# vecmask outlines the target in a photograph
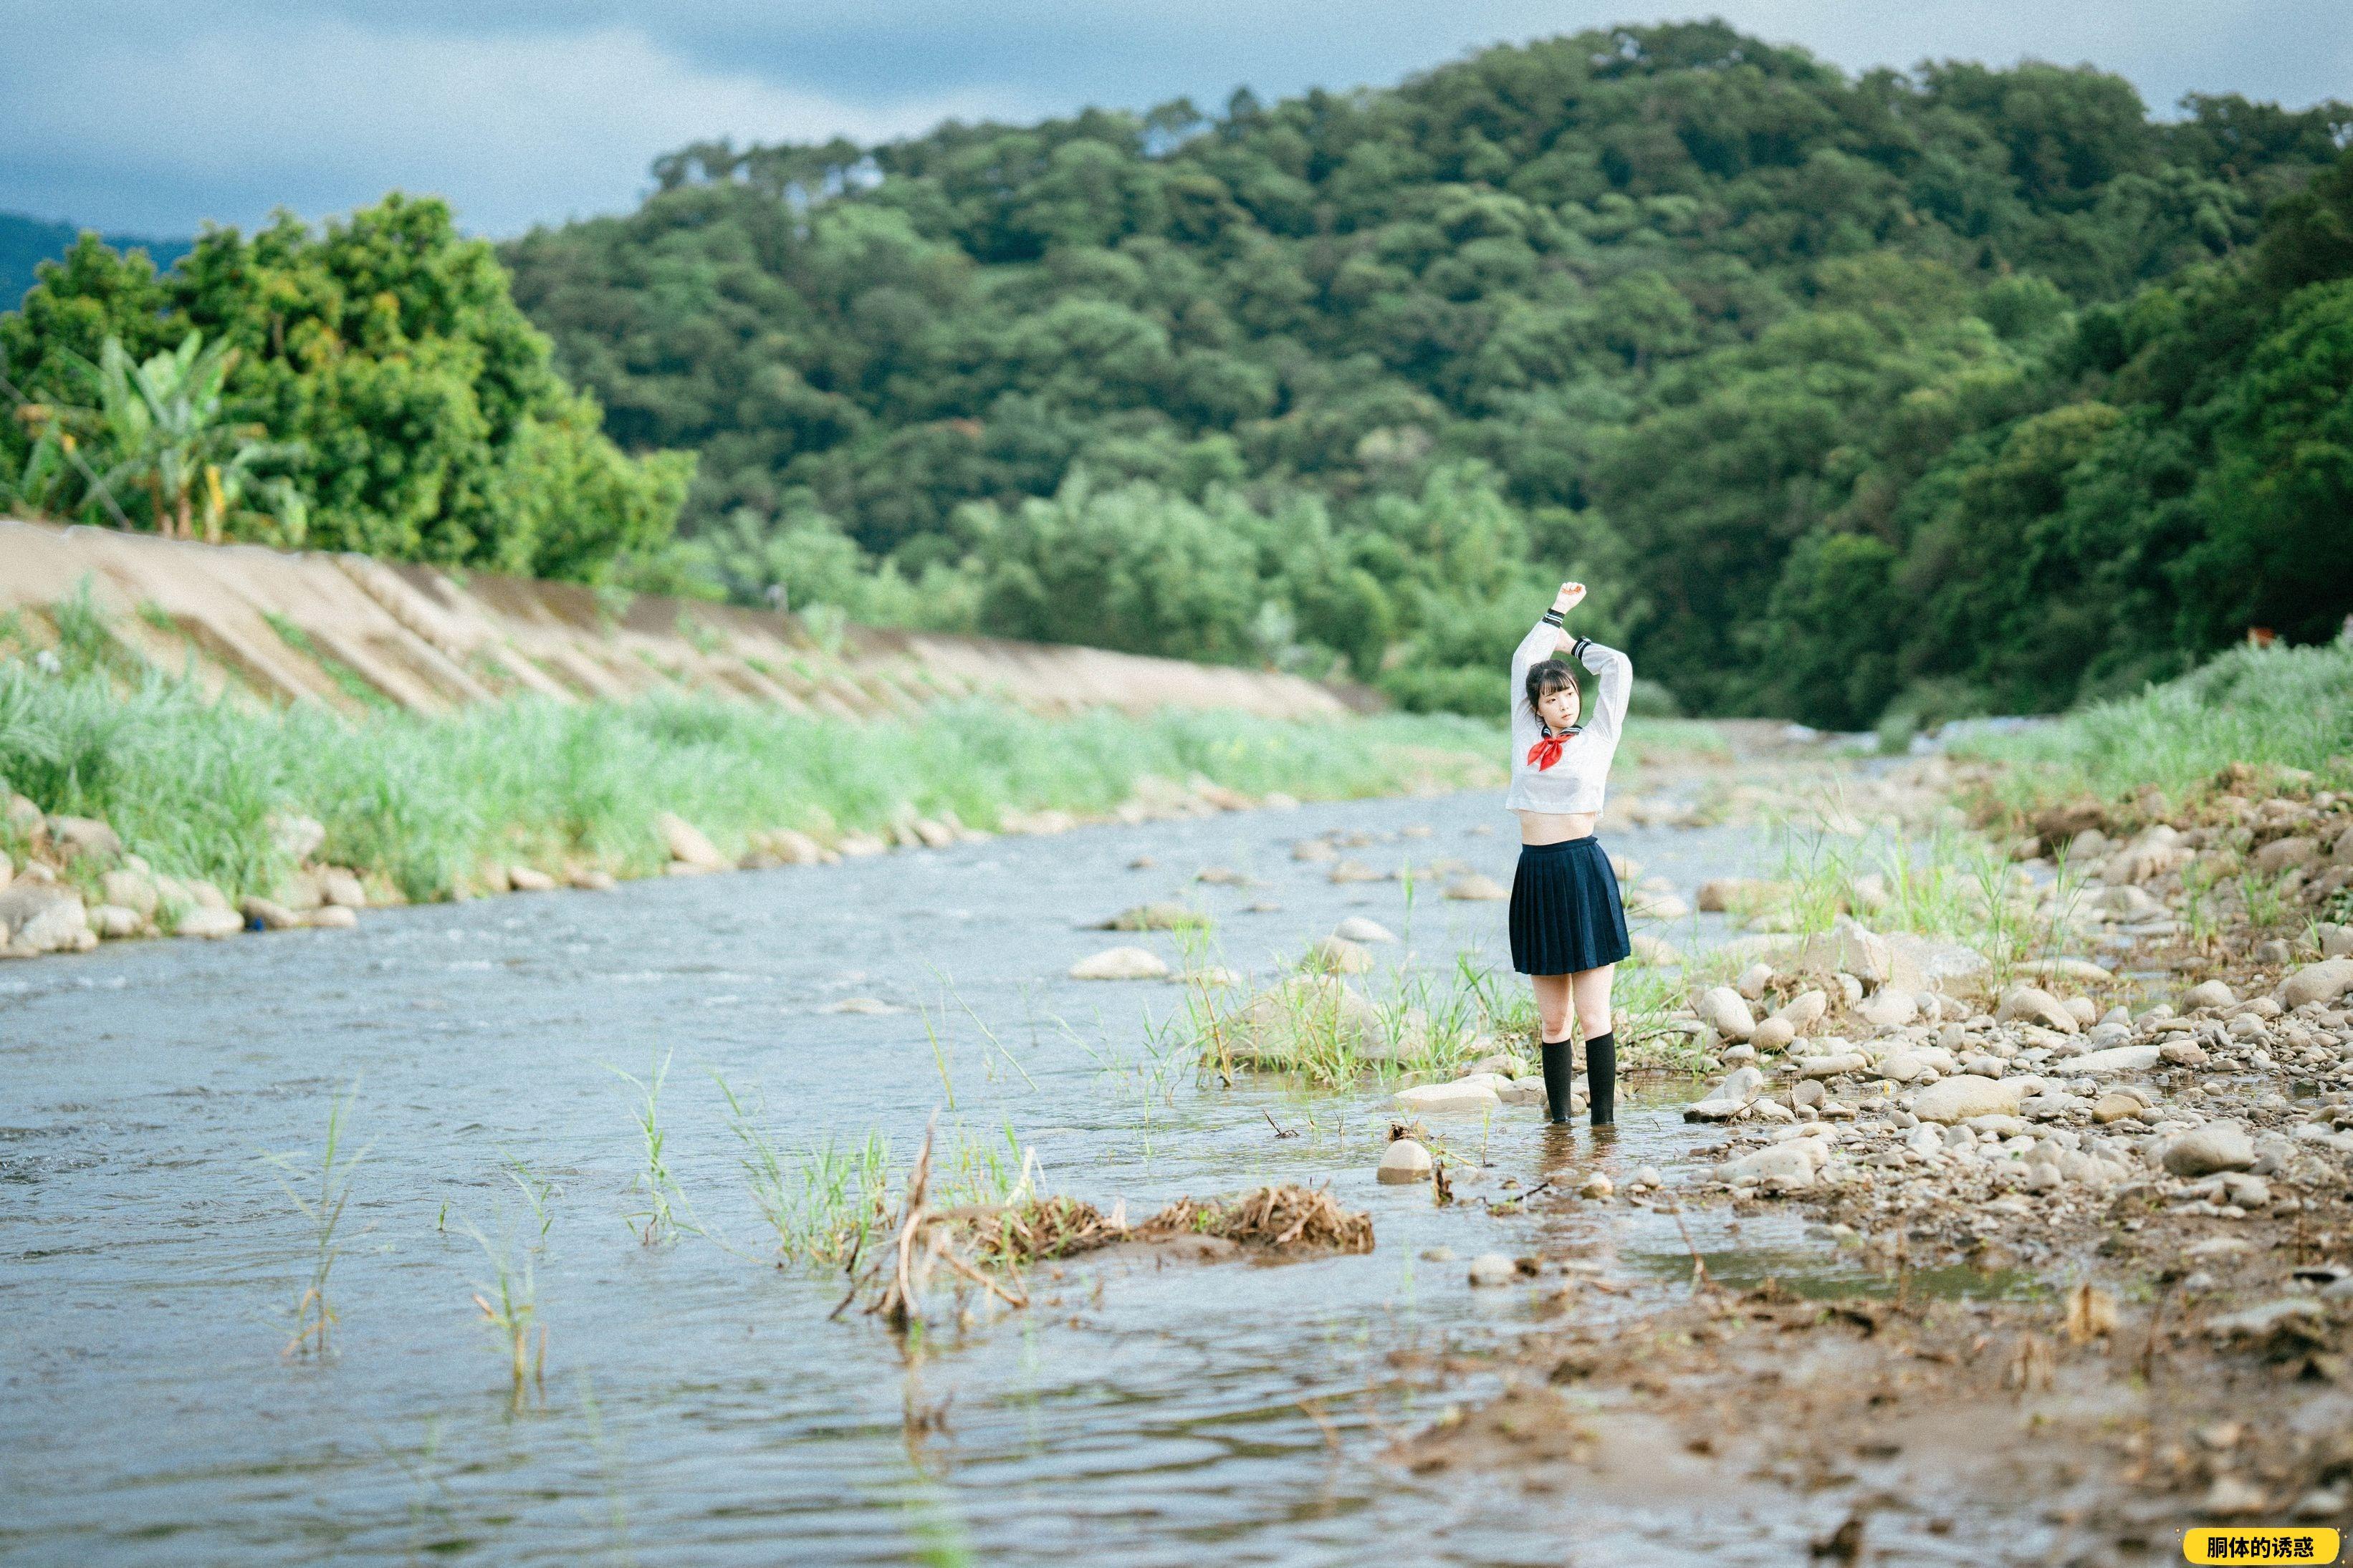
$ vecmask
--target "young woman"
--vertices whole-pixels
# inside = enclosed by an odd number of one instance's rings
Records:
[[[1540,1044],[1550,1120],[1567,1122],[1573,1087],[1572,1046],[1568,1037],[1572,1009],[1584,1035],[1592,1125],[1614,1123],[1615,1055],[1610,995],[1614,967],[1631,949],[1617,878],[1594,835],[1630,689],[1631,668],[1628,656],[1564,630],[1565,616],[1587,595],[1583,584],[1563,584],[1554,604],[1523,641],[1513,658],[1513,778],[1504,805],[1519,814],[1523,846],[1512,893],[1509,923],[1514,969],[1531,976],[1541,1024]],[[1598,677],[1596,710],[1590,722],[1579,724],[1580,698],[1571,659]]]

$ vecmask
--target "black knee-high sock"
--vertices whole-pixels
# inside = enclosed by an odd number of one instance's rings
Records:
[[[1587,1069],[1592,1126],[1614,1125],[1615,1051],[1614,1031],[1591,1037],[1586,1040]]]
[[[1571,1043],[1567,1040],[1540,1042],[1542,1067],[1550,1121],[1566,1124],[1570,1119],[1574,1078]]]

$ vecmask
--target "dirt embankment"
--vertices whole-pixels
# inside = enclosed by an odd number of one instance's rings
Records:
[[[0,520],[0,615],[21,611],[47,621],[85,589],[122,654],[174,672],[190,667],[208,687],[356,710],[378,701],[425,713],[526,694],[575,702],[686,690],[838,717],[883,716],[948,698],[993,698],[1049,714],[1096,707],[1224,709],[1282,719],[1336,717],[1374,703],[1367,690],[1272,674],[1084,648],[846,626],[828,630],[793,616],[647,595],[608,602],[583,586],[392,564],[355,555],[280,552],[256,546],[214,546],[111,531]]]

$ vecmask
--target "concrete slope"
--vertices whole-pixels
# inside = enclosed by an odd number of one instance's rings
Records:
[[[386,704],[420,713],[525,695],[574,702],[685,691],[843,718],[905,712],[937,700],[986,696],[1050,714],[1099,707],[1221,709],[1285,719],[1329,718],[1378,705],[1369,690],[1283,675],[1077,647],[849,626],[829,632],[793,616],[649,595],[608,600],[581,585],[449,572],[344,554],[282,552],[253,545],[214,546],[109,530],[0,520],[0,614],[16,613],[54,631],[75,626],[73,607],[86,595],[123,658],[194,675],[210,689],[358,711]]]

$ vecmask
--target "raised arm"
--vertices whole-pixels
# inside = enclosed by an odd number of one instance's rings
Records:
[[[1598,677],[1595,712],[1585,727],[1588,734],[1616,740],[1620,733],[1630,692],[1631,659],[1622,652],[1580,637],[1572,646],[1572,656]]]
[[[1521,643],[1514,655],[1511,672],[1513,685],[1512,700],[1515,708],[1521,700],[1528,669],[1536,662],[1571,649],[1574,640],[1564,629],[1565,616],[1587,595],[1584,584],[1563,583],[1552,605]]]

